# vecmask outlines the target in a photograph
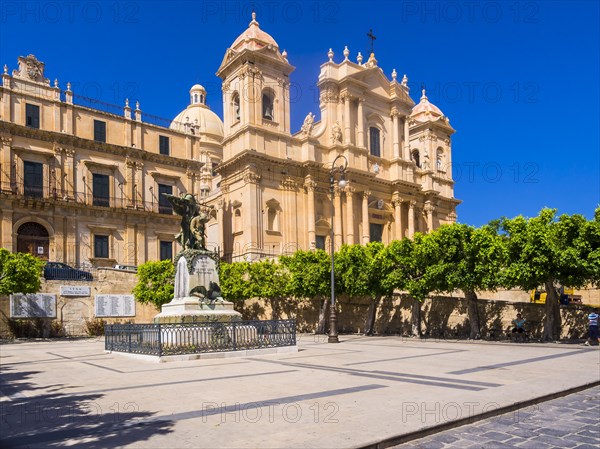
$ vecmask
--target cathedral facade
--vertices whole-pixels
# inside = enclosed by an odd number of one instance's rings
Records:
[[[211,218],[207,225],[207,246],[229,261],[270,258],[302,249],[329,248],[333,229],[333,246],[408,238],[456,220],[451,163],[451,136],[454,132],[447,117],[428,100],[424,90],[418,104],[411,99],[406,77],[398,81],[395,70],[390,81],[379,67],[373,52],[365,62],[361,54],[352,62],[346,48],[339,63],[330,50],[318,76],[319,110],[308,114],[300,130],[292,134],[290,119],[290,76],[294,69],[275,40],[261,29],[254,15],[248,27],[229,47],[216,74],[222,79],[223,120],[208,108],[205,88],[196,84],[190,91],[190,104],[170,122],[143,113],[139,104],[99,107],[74,93],[45,78],[45,65],[32,55],[20,58],[12,76],[5,65],[0,90],[0,245],[11,250],[31,252],[42,258],[82,266],[99,267],[117,264],[137,265],[149,260],[170,259],[179,249],[175,239],[180,222],[162,193],[195,195]]]

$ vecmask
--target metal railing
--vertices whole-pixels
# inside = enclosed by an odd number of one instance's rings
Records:
[[[105,326],[105,349],[111,351],[160,356],[194,354],[216,352],[224,352],[254,349],[296,346],[296,320],[266,320],[264,321],[252,321],[191,323],[153,324],[114,324]]]
[[[134,210],[138,210],[156,213],[163,215],[173,215],[173,211],[172,206],[168,203],[161,203],[158,198],[154,198],[150,201],[145,201],[137,197],[131,198],[128,194],[124,192],[118,196],[94,196],[92,189],[87,189],[83,192],[79,191],[75,192],[53,187],[47,184],[40,186],[35,186],[27,185],[22,181],[16,181],[14,182],[6,182],[0,183],[0,193],[7,195],[13,195],[20,198],[43,201],[52,201],[64,203],[75,203],[85,205],[101,207]]]

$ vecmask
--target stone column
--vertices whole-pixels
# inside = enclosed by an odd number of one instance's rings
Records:
[[[54,186],[55,190],[54,192],[56,197],[62,198],[65,192],[64,191],[64,166],[63,149],[55,144],[54,147],[55,156],[54,175]]]
[[[307,193],[307,219],[308,241],[307,249],[314,249],[316,242],[315,215],[315,192],[317,184],[312,179],[308,178],[305,183],[305,189]]]
[[[262,204],[260,192],[260,175],[252,171],[247,171],[244,176],[245,186],[244,198],[248,203],[248,207],[244,209],[246,213],[242,214],[245,247],[245,252],[255,253],[264,246],[262,244],[263,237]]]
[[[368,209],[368,202],[370,194],[370,191],[363,191],[362,212],[362,244],[367,244],[370,240],[369,214]]]
[[[52,87],[54,99],[53,104],[53,130],[56,132],[62,132],[61,115],[60,89],[58,86],[58,82],[56,79],[53,89]]]
[[[401,156],[400,152],[399,133],[399,120],[398,122],[399,113],[395,110],[393,110],[391,116],[392,114],[392,128],[393,150],[393,158],[400,158]]]
[[[73,149],[64,149],[64,168],[63,181],[65,186],[65,190],[64,194],[70,199],[75,198],[76,193],[76,164],[74,156],[75,152]],[[84,192],[84,189],[79,189],[83,192]]]
[[[224,248],[224,214],[225,202],[223,198],[221,198],[216,202],[217,219],[218,239],[217,243],[222,251]]]
[[[358,118],[357,135],[357,139],[356,146],[361,147],[361,148],[365,147],[364,138],[364,112],[363,107],[364,99],[360,98],[358,100],[358,107],[357,114]]]
[[[412,239],[414,236],[415,228],[415,224],[414,220],[415,216],[414,217],[415,213],[414,209],[416,205],[416,202],[417,201],[413,200],[409,202],[408,219],[408,237]]]
[[[0,180],[0,189],[5,191],[12,190],[12,180],[14,175],[11,175],[12,168],[13,164],[13,160],[11,144],[12,142],[12,137],[8,136],[2,136],[0,149],[1,149],[1,157],[0,161],[1,165]]]
[[[347,235],[346,242],[349,246],[355,244],[354,233],[354,225],[355,227],[354,218],[354,208],[353,204],[354,196],[354,188],[350,186],[346,186],[345,190],[346,194],[346,225]]]
[[[342,217],[341,194],[340,188],[336,186],[334,190],[334,237],[335,235],[334,244],[334,248],[336,251],[340,248],[343,243]]]
[[[351,144],[351,131],[350,108],[350,97],[347,93],[344,97],[344,125],[345,129],[344,138],[344,144]]]
[[[410,149],[409,128],[409,119],[407,115],[404,120],[404,159],[407,160],[411,160]]]
[[[424,211],[426,215],[427,225],[428,230],[427,228],[428,233],[432,232],[433,230],[433,218],[434,208],[433,204],[429,201],[427,201],[424,206]]]
[[[395,239],[400,240],[404,237],[403,234],[402,211],[402,200],[399,196],[391,200],[394,207],[395,231]]]
[[[148,260],[148,255],[147,253],[148,249],[147,234],[146,230],[147,228],[145,224],[138,224],[137,227],[136,243],[135,254],[135,265],[138,265],[144,263]]]
[[[0,215],[1,219],[0,224],[0,247],[7,249],[9,251],[16,251],[16,240],[13,248],[13,235],[12,231],[13,223],[13,210],[3,207],[0,211]]]

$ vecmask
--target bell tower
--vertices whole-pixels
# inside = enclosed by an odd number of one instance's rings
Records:
[[[261,30],[254,11],[248,27],[227,50],[217,74],[222,79],[224,126],[224,162],[244,150],[253,150],[277,157],[285,157],[290,135],[289,75],[295,68],[288,63],[286,50],[281,53],[275,40],[267,33]]]

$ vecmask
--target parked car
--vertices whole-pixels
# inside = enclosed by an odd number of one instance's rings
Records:
[[[124,265],[118,264],[114,266],[114,269],[126,271],[137,272],[137,266],[131,265]]]
[[[75,280],[92,281],[93,277],[91,273],[82,270],[76,269],[64,263],[58,262],[47,262],[44,268],[44,276],[46,280]]]

